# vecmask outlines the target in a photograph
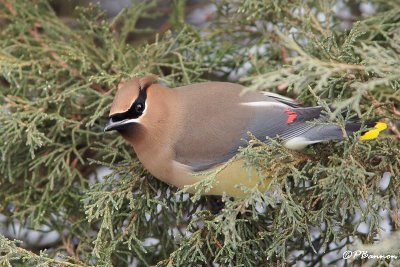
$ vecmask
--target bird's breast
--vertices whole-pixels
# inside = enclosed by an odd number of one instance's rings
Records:
[[[212,184],[212,189],[204,194],[211,195],[221,195],[225,194],[234,197],[244,197],[246,194],[243,187],[250,189],[257,187],[261,192],[266,191],[271,181],[268,177],[257,172],[256,168],[251,166],[244,166],[244,161],[239,159],[227,164],[221,164],[203,172],[193,172],[190,174],[200,180],[209,179]],[[188,192],[195,193],[196,189],[193,188]]]

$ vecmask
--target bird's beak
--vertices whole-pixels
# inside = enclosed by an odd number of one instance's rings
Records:
[[[138,120],[136,119],[127,119],[120,121],[113,121],[110,117],[104,129],[104,132],[114,130],[121,130],[126,126],[130,124],[137,123],[138,123]]]

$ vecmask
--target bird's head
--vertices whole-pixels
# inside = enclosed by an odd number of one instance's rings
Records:
[[[104,129],[106,131],[116,130],[120,132],[123,132],[133,126],[140,124],[142,118],[146,112],[148,102],[147,100],[148,96],[147,91],[157,77],[154,76],[146,76],[141,78],[137,78],[127,81],[123,81],[118,85],[118,89],[112,104],[109,115],[109,119]]]

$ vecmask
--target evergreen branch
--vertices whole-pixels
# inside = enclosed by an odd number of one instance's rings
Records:
[[[0,251],[2,255],[0,257],[0,262],[6,266],[11,266],[15,262],[21,261],[27,264],[33,264],[37,266],[63,266],[80,267],[84,267],[89,266],[82,262],[76,263],[78,264],[73,263],[63,260],[59,260],[52,258],[47,257],[46,254],[42,253],[38,255],[30,251],[17,246],[16,243],[18,241],[11,241],[5,238],[4,236],[0,235]]]

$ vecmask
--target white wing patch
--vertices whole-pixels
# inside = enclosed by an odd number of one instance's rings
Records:
[[[253,102],[244,102],[239,104],[246,106],[259,107],[282,107],[286,108],[289,106],[287,105],[282,103],[267,101],[257,101]]]
[[[295,100],[291,98],[280,95],[275,93],[267,92],[260,92],[264,95],[268,97],[270,97],[287,104],[296,106],[300,106],[300,104]]]
[[[323,140],[310,140],[304,137],[297,137],[290,139],[284,143],[284,146],[289,149],[296,150],[302,150],[309,145],[321,142]]]

